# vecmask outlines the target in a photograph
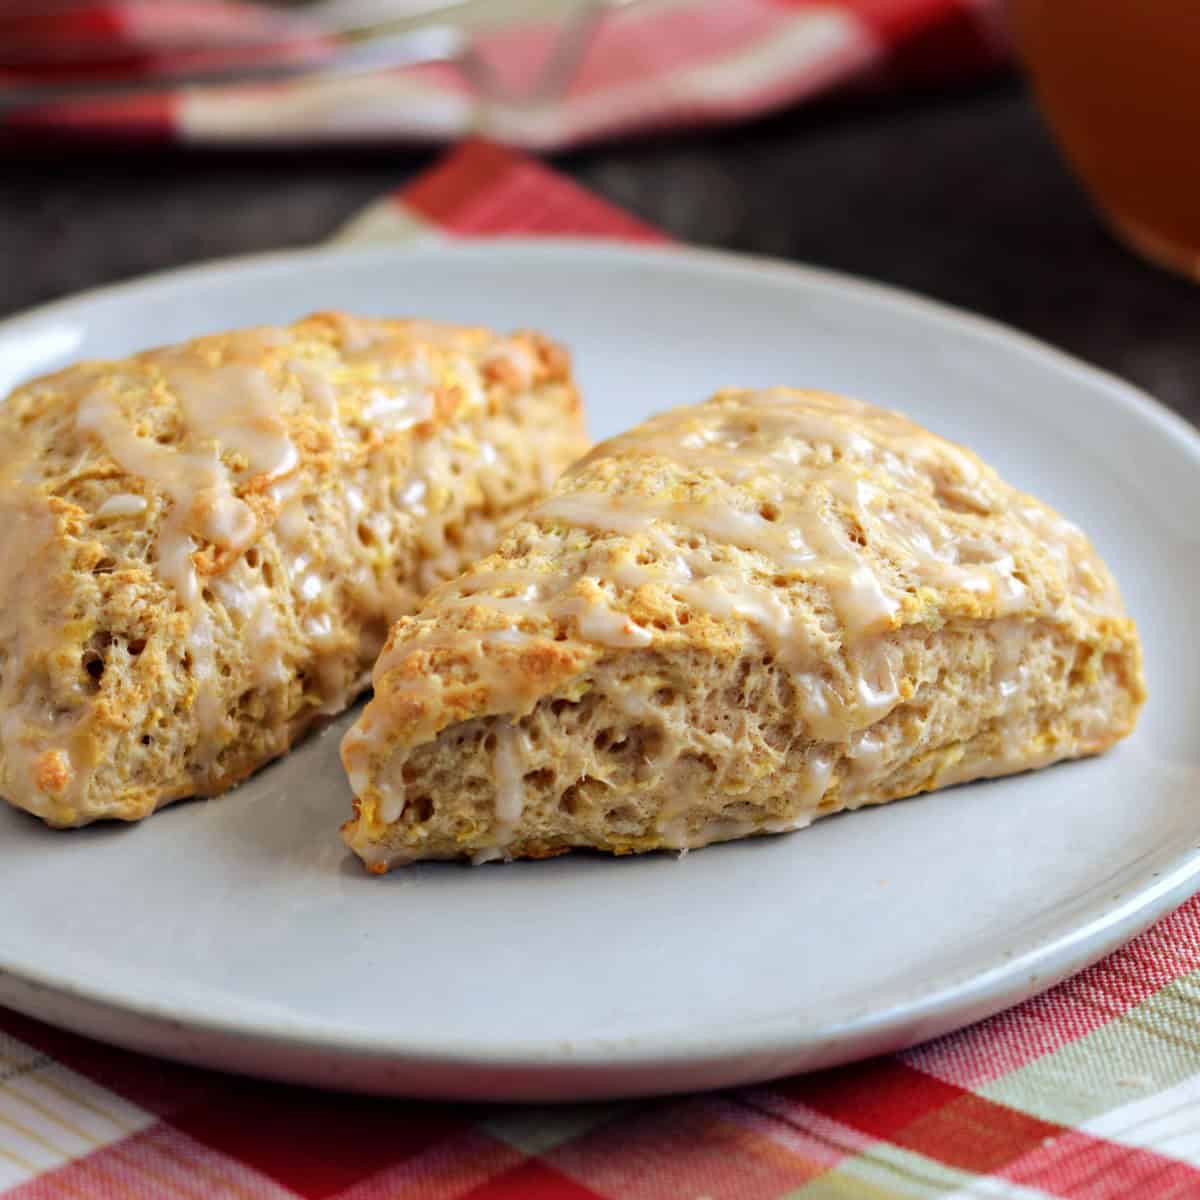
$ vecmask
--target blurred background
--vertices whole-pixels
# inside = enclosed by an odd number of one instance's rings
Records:
[[[482,0],[317,0],[273,3],[226,0],[0,0],[0,307],[3,315],[76,290],[206,258],[317,243],[466,137],[512,143],[680,240],[819,264],[901,285],[1013,324],[1137,382],[1194,420],[1200,419],[1200,290],[1193,281],[1200,266],[1200,6],[1181,0]]]

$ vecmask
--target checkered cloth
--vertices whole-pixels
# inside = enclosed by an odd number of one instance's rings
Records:
[[[969,1029],[894,1056],[753,1088],[689,1098],[557,1108],[457,1106],[339,1096],[233,1078],[124,1053],[0,1010],[0,1195],[6,1200],[157,1200],[227,1198],[266,1200],[596,1200],[830,1200],[926,1197],[1109,1200],[1183,1200],[1200,1197],[1200,904],[1197,897],[1105,961],[1043,995]],[[342,240],[464,237],[519,232],[653,240],[661,235],[529,160],[474,142],[405,190],[380,202],[342,232]]]
[[[49,135],[220,145],[452,140],[472,133],[543,150],[623,134],[741,120],[821,94],[840,85],[940,80],[979,73],[1007,59],[1006,0],[652,0],[616,12],[604,19],[563,98],[552,103],[485,103],[452,65],[428,66],[349,77],[164,92],[124,99],[86,100],[4,113],[5,85],[161,75],[167,72],[232,64],[316,60],[333,48],[299,9],[287,19],[253,4],[212,0],[0,0],[0,133],[43,139]],[[479,31],[475,46],[501,79],[520,82],[534,77],[560,30],[544,16],[555,7],[542,0],[539,20]]]

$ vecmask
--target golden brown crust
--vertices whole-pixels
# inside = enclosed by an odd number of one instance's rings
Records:
[[[781,390],[724,393],[703,405],[667,413],[593,450],[485,561],[431,594],[416,614],[396,627],[375,672],[375,698],[344,742],[343,755],[358,802],[346,840],[375,866],[426,857],[529,857],[584,845],[620,852],[700,845],[723,838],[798,827],[825,813],[1102,750],[1131,731],[1144,695],[1138,639],[1107,570],[1081,532],[1036,500],[1011,489],[973,455],[891,413],[826,394]]]
[[[72,825],[103,817],[135,819],[176,798],[221,792],[288,748],[308,727],[342,707],[362,688],[389,623],[414,607],[423,592],[493,546],[502,528],[585,446],[579,404],[565,355],[549,353],[542,338],[420,322],[366,320],[327,311],[290,325],[214,335],[114,362],[87,362],[19,387],[0,412],[0,551],[27,568],[0,583],[0,794],[56,825]]]

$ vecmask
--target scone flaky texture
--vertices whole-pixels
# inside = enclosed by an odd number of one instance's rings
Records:
[[[617,853],[697,846],[750,834],[796,829],[824,814],[1101,751],[1131,731],[1144,696],[1139,642],[1108,571],[1078,528],[1005,483],[975,456],[890,412],[823,392],[724,391],[703,405],[665,413],[592,451],[473,571],[438,588],[394,628],[374,674],[375,696],[342,744],[357,809],[343,831],[349,845],[376,871],[421,858],[546,856],[584,845]]]
[[[20,387],[0,410],[0,795],[57,826],[77,825],[99,818],[138,819],[177,797],[221,792],[281,752],[314,720],[342,709],[362,690],[391,621],[414,608],[420,595],[493,547],[503,527],[585,448],[580,405],[563,351],[539,336],[325,313],[292,324],[210,336],[114,362],[87,362]]]

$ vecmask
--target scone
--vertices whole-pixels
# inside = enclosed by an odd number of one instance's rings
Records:
[[[493,547],[502,528],[585,449],[580,405],[564,353],[542,337],[403,321],[361,320],[327,312],[290,325],[211,336],[118,361],[84,363],[18,388],[0,411],[0,795],[55,826],[74,826],[105,817],[135,821],[176,798],[222,792],[282,752],[317,718],[340,711],[363,689],[391,622],[413,609],[423,593]]]
[[[393,629],[374,674],[374,697],[343,742],[343,757],[356,798],[345,839],[374,872],[418,859],[543,857],[583,846],[616,853],[690,848],[747,835],[799,829],[822,815],[1102,751],[1131,731],[1144,696],[1139,642],[1108,571],[1083,534],[1040,502],[1009,487],[975,456],[888,411],[820,392],[724,391],[704,404],[665,413],[592,451],[471,573],[439,587]]]

